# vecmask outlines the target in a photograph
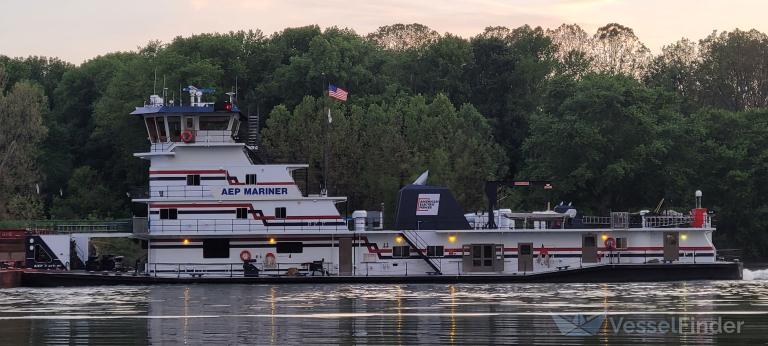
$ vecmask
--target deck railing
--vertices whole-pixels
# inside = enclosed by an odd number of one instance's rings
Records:
[[[274,221],[269,225],[264,225],[261,220],[243,219],[194,219],[186,220],[182,219],[170,220],[148,220],[148,230],[152,233],[175,232],[182,232],[186,233],[193,232],[258,232],[262,231],[277,232],[281,231],[285,232],[292,231],[350,231],[349,222],[342,219],[333,222],[341,222],[341,224],[333,224],[329,221],[308,218],[306,219],[294,219]],[[290,222],[306,222],[306,225],[280,225],[281,221]]]
[[[146,273],[152,276],[200,277],[239,277],[245,275],[244,262],[238,262],[236,263],[151,263],[147,264]],[[320,270],[312,270],[312,267],[321,263],[303,262],[290,262],[282,263],[278,262],[272,265],[265,264],[260,262],[251,261],[250,264],[254,266],[258,271],[258,276],[267,277],[298,276],[323,276],[338,275],[333,262],[322,262]]]

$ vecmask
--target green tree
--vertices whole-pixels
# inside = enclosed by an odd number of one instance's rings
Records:
[[[525,167],[519,176],[531,179],[550,179],[556,182],[558,195],[562,198],[595,207],[594,211],[624,210],[652,206],[663,197],[676,202],[689,191],[682,191],[686,186],[684,178],[695,167],[685,168],[685,159],[675,152],[678,144],[675,139],[688,133],[676,105],[674,95],[655,89],[648,89],[630,77],[602,75],[587,75],[581,81],[559,80],[552,83],[542,108],[532,119],[530,136],[525,141]]]
[[[122,204],[118,201],[112,198],[110,190],[106,187],[99,177],[99,172],[88,166],[83,166],[75,169],[68,183],[68,189],[64,192],[64,196],[55,198],[50,214],[53,219],[97,219],[110,218],[116,216],[124,216],[124,212],[120,208]]]
[[[737,29],[731,32],[714,33],[700,41],[701,60],[697,73],[697,81],[700,85],[700,95],[698,99],[702,104],[730,110],[742,110],[768,106],[768,63],[764,59],[768,51],[768,36],[764,33],[755,30],[743,31]]]
[[[509,172],[515,174],[521,162],[520,147],[528,132],[528,118],[536,109],[540,102],[540,98],[547,84],[547,78],[553,71],[555,64],[555,47],[541,28],[533,28],[523,26],[510,31],[499,28],[487,28],[484,33],[473,38],[471,42],[474,60],[469,69],[471,94],[470,99],[472,104],[491,121],[495,137],[506,151],[510,168]]]
[[[47,110],[47,101],[41,88],[29,82],[18,82],[11,87],[9,92],[0,92],[0,148],[0,218],[7,218],[9,211],[7,205],[12,198],[17,201],[24,200],[31,200],[35,190],[35,184],[40,184],[39,158],[41,150],[41,144],[47,134],[47,130],[43,123],[43,115]],[[0,67],[0,90],[4,89],[2,84],[5,79],[3,69]],[[22,210],[13,209],[14,216],[21,216]]]

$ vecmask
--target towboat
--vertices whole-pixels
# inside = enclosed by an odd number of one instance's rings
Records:
[[[715,229],[710,211],[701,207],[701,191],[695,193],[696,206],[685,212],[614,212],[604,216],[581,215],[571,204],[560,203],[550,210],[535,212],[516,212],[495,207],[497,186],[503,182],[486,182],[489,207],[484,212],[466,213],[447,187],[427,185],[427,174],[400,189],[393,224],[385,225],[383,211],[353,211],[349,217],[339,212],[347,198],[328,195],[325,191],[312,195],[300,181],[309,168],[307,164],[266,164],[259,160],[258,147],[250,140],[240,140],[241,123],[253,128],[253,119],[243,116],[234,101],[215,103],[201,101],[206,90],[189,86],[189,105],[173,105],[157,95],[131,113],[145,124],[150,148],[133,156],[150,161],[148,192],[132,200],[142,205],[147,214],[133,219],[132,237],[140,239],[147,249],[147,260],[134,278],[120,281],[279,282],[553,282],[638,281],[716,279],[741,279],[741,263],[720,260],[712,240]],[[77,235],[37,235],[28,237],[27,266],[34,268],[64,267],[64,259]],[[514,186],[532,186],[542,182],[510,182]],[[65,280],[66,272],[59,272],[55,280]],[[99,282],[110,281],[109,276],[100,275]],[[553,187],[545,181],[542,188]],[[42,257],[47,264],[36,263]]]

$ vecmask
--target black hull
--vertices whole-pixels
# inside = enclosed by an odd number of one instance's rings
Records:
[[[22,273],[22,286],[31,287],[114,285],[190,284],[194,283],[229,284],[235,283],[256,284],[354,283],[359,284],[452,283],[595,283],[628,282],[684,281],[693,280],[742,280],[743,264],[741,262],[728,263],[688,264],[622,264],[572,269],[546,273],[523,275],[430,275],[408,276],[309,276],[291,277],[287,276],[271,277],[162,277],[106,274],[82,272],[69,272],[33,271]]]

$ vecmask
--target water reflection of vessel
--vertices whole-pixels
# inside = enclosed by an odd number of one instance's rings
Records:
[[[741,277],[741,264],[718,261],[712,238],[715,229],[697,191],[697,206],[688,213],[616,212],[604,217],[583,216],[573,206],[562,203],[544,212],[513,212],[508,209],[494,209],[496,182],[486,183],[490,205],[486,212],[466,215],[448,188],[426,185],[426,176],[400,189],[394,225],[389,230],[382,226],[382,212],[354,211],[347,220],[336,207],[347,199],[323,193],[312,195],[293,178],[302,171],[306,177],[308,164],[260,164],[255,147],[237,140],[244,117],[230,98],[230,102],[212,103],[202,102],[203,89],[190,87],[191,102],[185,106],[165,104],[163,98],[153,94],[149,103],[131,113],[143,117],[151,149],[134,155],[150,161],[148,195],[133,200],[147,205],[147,217],[135,218],[133,236],[145,240],[149,254],[145,269],[150,277],[202,280],[305,278],[319,282],[325,277],[344,278],[353,281],[376,278],[398,280],[443,281],[448,280],[567,281],[705,279],[732,279]],[[535,182],[516,182],[512,185],[535,185]]]

